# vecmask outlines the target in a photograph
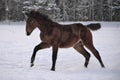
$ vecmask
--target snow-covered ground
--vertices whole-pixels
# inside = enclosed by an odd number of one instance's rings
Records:
[[[20,23],[16,24],[10,23],[9,25],[0,23],[0,80],[120,80],[120,22],[99,22],[102,24],[102,28],[100,30],[93,32],[94,43],[100,54],[106,67],[105,69],[101,68],[99,63],[93,55],[91,57],[90,62],[87,69],[85,68],[84,67],[84,57],[76,52],[73,48],[63,49],[59,49],[58,59],[57,61],[56,68],[56,72],[50,71],[51,65],[51,48],[49,49],[42,50],[38,52],[36,57],[35,66],[31,68],[30,65],[30,58],[32,54],[33,48],[40,42],[39,35],[39,31],[37,28],[28,38],[25,34],[25,23]],[[88,24],[92,22],[90,22],[81,22],[84,24]],[[72,22],[70,22],[65,23],[68,24]]]

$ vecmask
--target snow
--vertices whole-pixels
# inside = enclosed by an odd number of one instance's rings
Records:
[[[91,57],[90,62],[87,69],[85,68],[84,67],[84,57],[76,52],[73,48],[59,49],[58,59],[57,61],[56,68],[56,72],[50,71],[51,65],[51,52],[52,52],[51,48],[49,49],[42,50],[38,52],[36,57],[35,66],[31,68],[30,65],[30,58],[32,54],[33,48],[40,42],[39,35],[39,31],[37,28],[28,38],[25,34],[25,23],[17,23],[19,24],[10,23],[9,25],[0,23],[0,80],[120,80],[120,59],[120,23],[118,22],[99,22],[102,24],[102,28],[98,31],[92,32],[94,37],[93,36],[94,43],[100,54],[106,67],[107,68],[101,68],[99,63],[93,55]],[[74,22],[70,22],[62,23],[61,21],[61,24],[70,24]],[[93,22],[81,22],[84,24],[88,24]]]

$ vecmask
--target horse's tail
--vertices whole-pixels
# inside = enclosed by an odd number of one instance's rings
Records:
[[[88,24],[87,27],[91,30],[95,31],[101,28],[101,24],[99,23],[90,23],[92,24]]]

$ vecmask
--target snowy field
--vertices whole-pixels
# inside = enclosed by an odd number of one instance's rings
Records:
[[[88,68],[84,68],[84,57],[75,51],[73,48],[59,49],[58,58],[56,66],[56,72],[50,71],[51,65],[51,48],[39,51],[36,57],[35,66],[31,68],[30,65],[30,60],[34,46],[35,46],[40,42],[39,35],[39,31],[37,28],[28,38],[25,34],[25,23],[10,23],[8,24],[0,23],[0,80],[120,80],[120,22],[99,22],[102,24],[102,28],[98,31],[92,32],[94,37],[94,42],[95,46],[100,53],[101,56],[106,67],[106,68],[102,69],[100,65],[96,58],[91,54],[90,64],[89,62]],[[92,22],[90,22],[81,22],[84,24],[88,24]],[[68,24],[72,22],[63,23],[61,24]]]

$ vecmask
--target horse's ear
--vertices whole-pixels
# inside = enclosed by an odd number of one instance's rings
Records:
[[[26,12],[25,14],[28,18],[29,17],[29,13]]]
[[[36,17],[37,11],[36,10],[32,10],[30,13],[30,16],[34,18]]]
[[[37,11],[33,10],[29,12],[25,12],[25,16],[28,17],[34,17],[32,18],[36,17],[36,15]]]
[[[24,12],[25,21],[27,21],[27,20],[30,15],[30,14],[26,12],[25,14]]]

